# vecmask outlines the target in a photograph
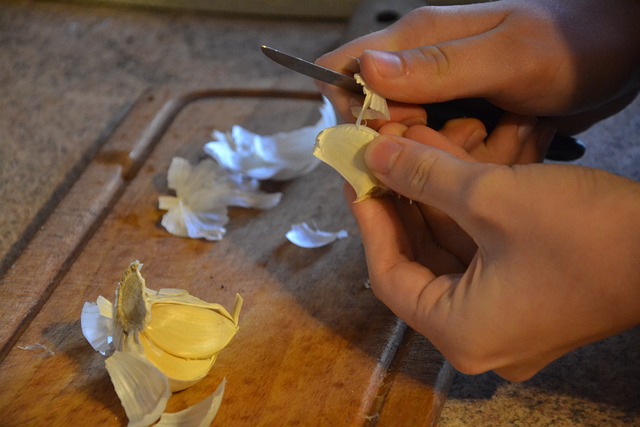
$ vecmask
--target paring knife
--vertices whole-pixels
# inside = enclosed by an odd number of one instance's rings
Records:
[[[488,133],[494,129],[504,111],[484,99],[474,98],[472,99],[463,99],[431,104],[422,106],[426,109],[428,121],[427,125],[435,129],[440,129],[449,120],[457,118],[472,117],[482,121]],[[362,93],[362,88],[352,77],[344,75],[282,51],[262,44],[261,50],[268,57],[277,63],[287,68],[323,82],[331,84],[356,93]],[[556,135],[551,143],[545,158],[550,160],[561,161],[572,161],[581,158],[586,150],[585,145],[580,141],[570,136]]]

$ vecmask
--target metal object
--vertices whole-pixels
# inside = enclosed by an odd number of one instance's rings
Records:
[[[460,99],[440,103],[424,105],[427,115],[427,125],[435,129],[439,129],[449,120],[459,118],[472,117],[481,120],[489,134],[497,125],[504,111],[484,99]],[[261,50],[268,57],[279,64],[285,67],[320,81],[337,86],[356,93],[362,93],[362,88],[352,77],[338,73],[334,71],[300,58],[265,45],[261,45]],[[556,135],[552,141],[545,157],[550,160],[559,161],[572,161],[581,158],[587,149],[582,142],[570,136]]]
[[[261,49],[265,55],[277,63],[285,67],[320,81],[346,89],[353,92],[362,93],[362,87],[352,77],[338,73],[334,71],[292,55],[262,44]]]

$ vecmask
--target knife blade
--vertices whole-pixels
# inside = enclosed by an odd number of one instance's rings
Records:
[[[447,121],[459,118],[472,117],[482,121],[486,129],[487,133],[491,133],[498,123],[504,111],[484,99],[476,98],[472,99],[459,99],[433,104],[423,105],[427,113],[427,125],[437,130],[441,128]],[[273,61],[287,68],[323,82],[343,88],[350,91],[363,94],[362,87],[351,77],[334,71],[266,45],[261,45],[262,52]],[[586,148],[582,142],[570,136],[556,135],[552,141],[546,154],[546,159],[558,161],[571,161],[579,159],[584,155]]]
[[[339,73],[311,62],[266,45],[261,45],[261,49],[264,54],[272,60],[281,65],[287,68],[323,82],[357,93],[362,93],[362,86],[357,83],[354,78]]]

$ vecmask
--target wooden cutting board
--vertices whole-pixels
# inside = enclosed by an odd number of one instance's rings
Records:
[[[102,295],[111,300],[122,271],[136,258],[144,264],[143,274],[152,290],[167,287],[187,289],[191,294],[231,309],[236,292],[245,299],[238,334],[221,354],[209,375],[197,385],[172,396],[167,409],[171,413],[196,403],[211,393],[225,376],[228,381],[222,405],[214,424],[223,426],[288,425],[431,425],[436,420],[453,372],[438,353],[424,338],[410,331],[377,300],[367,286],[366,265],[357,228],[342,198],[342,179],[323,164],[308,175],[285,183],[265,183],[265,190],[283,192],[282,203],[270,210],[231,209],[227,234],[219,243],[170,236],[160,225],[162,212],[157,209],[158,196],[169,194],[165,174],[174,155],[196,162],[203,157],[202,149],[214,129],[228,131],[235,123],[262,134],[290,130],[314,123],[318,118],[319,96],[315,93],[255,89],[197,90],[181,88],[159,88],[143,94],[2,281],[5,296],[0,305],[3,316],[0,332],[0,417],[3,425],[126,425],[126,416],[104,367],[104,357],[94,351],[82,336],[79,320],[83,304]],[[302,249],[288,242],[284,235],[292,223],[314,222],[323,230],[347,229],[351,236],[320,249]],[[29,347],[38,344],[51,351]]]

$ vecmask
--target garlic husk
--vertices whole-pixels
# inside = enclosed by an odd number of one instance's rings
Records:
[[[96,303],[86,302],[83,307],[81,315],[81,326],[83,334],[87,339],[92,347],[97,351],[104,355],[110,354],[112,350],[111,344],[113,331],[111,317],[112,319],[112,304],[100,295]]]
[[[153,365],[140,356],[117,351],[105,360],[105,365],[118,396],[124,408],[129,421],[128,427],[148,426],[160,418],[171,395],[170,387],[166,377]]]
[[[209,303],[178,289],[163,289],[156,291],[146,288],[145,280],[140,273],[142,265],[135,260],[126,271],[117,287],[115,303],[109,313],[111,304],[101,296],[98,300],[100,304],[86,303],[81,316],[81,322],[83,333],[94,349],[106,354],[116,350],[145,358],[167,377],[173,392],[189,387],[206,376],[214,363],[218,354],[231,340],[237,331],[242,298],[237,294],[233,315],[219,304]]]
[[[356,193],[356,203],[376,194],[380,189],[379,183],[366,164],[364,155],[367,145],[380,134],[374,130],[365,126],[358,126],[354,124],[343,124],[324,130],[318,135],[313,154],[333,168],[353,187]]]
[[[176,196],[159,196],[158,207],[162,210],[167,210],[161,221],[161,225],[172,234],[183,237],[202,238],[213,241],[222,239],[226,232],[225,225],[229,222],[228,211],[228,206],[235,206],[247,208],[268,209],[277,205],[281,199],[282,193],[265,193],[257,190],[257,185],[251,185],[230,175],[211,159],[206,159],[193,166],[186,159],[174,157],[170,165],[167,175],[168,187],[176,192]]]
[[[208,427],[216,416],[221,404],[227,379],[223,379],[216,391],[207,398],[195,405],[176,413],[164,413],[155,427]]]
[[[339,239],[343,239],[349,236],[346,230],[341,230],[334,232],[325,231],[312,227],[305,222],[297,224],[293,224],[290,230],[286,233],[285,237],[291,242],[296,245],[305,248],[317,248],[325,246]]]
[[[387,103],[385,98],[374,92],[366,83],[359,73],[353,76],[357,83],[363,86],[363,90],[365,97],[362,107],[352,107],[351,112],[357,119],[356,123],[360,125],[363,120],[374,119],[379,119],[390,120],[390,114]]]
[[[233,126],[230,133],[214,131],[212,135],[214,139],[204,146],[205,153],[211,156],[224,168],[230,171],[241,174],[246,177],[262,180],[270,179],[279,181],[288,180],[307,174],[317,166],[319,162],[310,153],[312,149],[316,135],[323,129],[336,125],[337,121],[335,113],[332,106],[327,99],[323,97],[323,104],[320,109],[321,117],[314,125],[305,127],[288,132],[281,132],[267,136],[258,135],[237,125]]]

